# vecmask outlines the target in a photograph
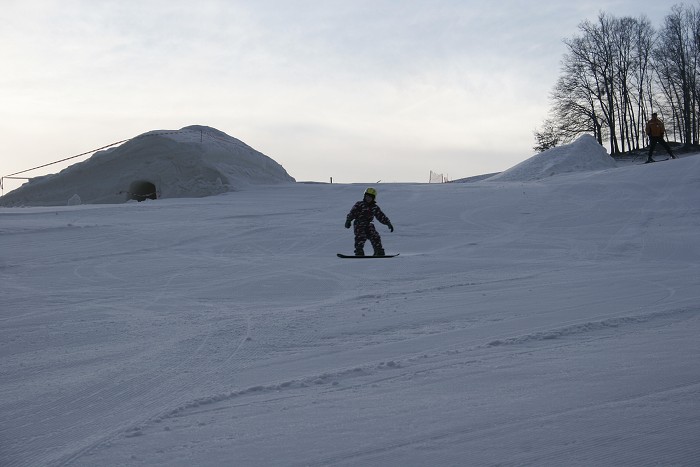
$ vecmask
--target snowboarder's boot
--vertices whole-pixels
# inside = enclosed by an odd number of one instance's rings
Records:
[[[646,164],[655,162],[656,161],[651,158],[650,158],[644,163]]]
[[[374,250],[374,256],[385,256],[385,252],[383,248],[379,248]]]
[[[364,250],[361,248],[356,248],[355,251],[355,256],[365,256]]]

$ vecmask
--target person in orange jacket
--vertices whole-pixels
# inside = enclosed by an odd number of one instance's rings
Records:
[[[647,161],[645,163],[655,162],[652,157],[657,143],[661,144],[669,154],[672,159],[676,159],[676,157],[672,152],[668,144],[664,139],[665,129],[663,122],[657,117],[657,113],[653,112],[651,120],[647,123],[645,131],[650,141],[650,147]]]

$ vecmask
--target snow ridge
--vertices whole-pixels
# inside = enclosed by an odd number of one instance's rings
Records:
[[[536,341],[542,341],[556,339],[594,332],[631,325],[642,324],[661,319],[669,319],[676,318],[681,315],[698,312],[700,308],[681,308],[673,310],[667,310],[660,312],[652,312],[646,314],[609,318],[598,321],[591,321],[579,324],[571,325],[546,331],[531,333],[520,336],[503,339],[493,340],[486,345],[492,347],[511,345],[518,345]]]

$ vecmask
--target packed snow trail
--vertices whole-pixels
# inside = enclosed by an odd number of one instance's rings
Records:
[[[334,254],[352,247],[352,236],[343,227],[345,213],[366,187],[355,185],[295,185],[260,188],[210,198],[169,200],[119,205],[0,209],[0,279],[4,286],[0,299],[0,458],[2,465],[360,465],[536,464],[540,465],[655,464],[693,465],[700,460],[700,414],[694,409],[700,390],[700,307],[700,207],[700,158],[694,156],[649,167],[636,166],[558,176],[539,181],[430,185],[379,185],[379,198],[398,229],[382,236],[386,247],[403,253],[389,262],[339,261]]]

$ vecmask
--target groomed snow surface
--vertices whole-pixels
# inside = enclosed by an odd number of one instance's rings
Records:
[[[0,464],[4,466],[390,466],[535,465],[539,466],[646,465],[700,465],[700,156],[690,155],[658,164],[555,169],[558,175],[521,167],[528,176],[466,183],[378,185],[378,202],[397,228],[393,234],[378,224],[387,252],[402,255],[388,260],[340,260],[334,254],[352,251],[352,233],[342,227],[348,210],[362,195],[365,185],[283,183],[201,198],[176,198],[114,204],[0,209]]]

